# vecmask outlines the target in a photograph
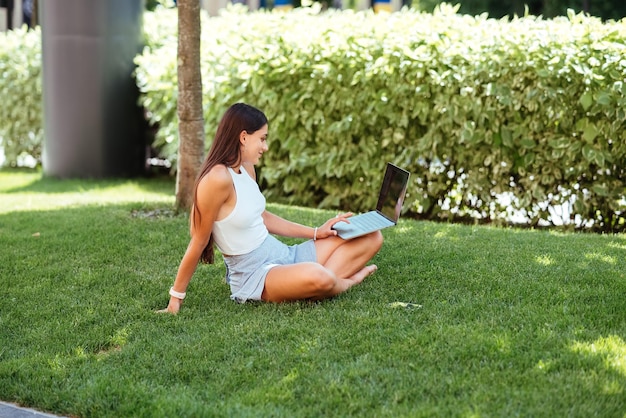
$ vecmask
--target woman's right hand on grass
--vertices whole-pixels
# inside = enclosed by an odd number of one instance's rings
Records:
[[[182,300],[177,298],[171,295],[167,308],[160,310],[157,311],[157,313],[166,313],[177,314],[179,311],[182,304]]]

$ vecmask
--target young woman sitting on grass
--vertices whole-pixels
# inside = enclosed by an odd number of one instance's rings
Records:
[[[383,241],[380,231],[350,240],[342,240],[332,228],[337,222],[348,221],[352,213],[344,213],[330,219],[318,227],[311,227],[288,221],[265,210],[266,201],[257,184],[254,166],[268,149],[268,120],[261,111],[247,104],[236,103],[227,110],[218,127],[212,146],[196,180],[194,200],[190,218],[191,240],[181,261],[175,281],[171,288],[169,304],[162,312],[177,313],[181,306],[187,287],[200,260],[213,264],[215,243],[223,255],[227,273],[227,281],[231,289],[231,299],[243,303],[248,300],[279,302],[309,299],[317,300],[335,296],[360,283],[377,269],[375,265],[366,265],[381,248]],[[287,246],[271,234],[287,237],[310,239],[298,245]]]

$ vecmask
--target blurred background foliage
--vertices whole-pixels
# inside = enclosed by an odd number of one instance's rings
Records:
[[[626,16],[626,1],[622,0],[446,0],[402,0],[405,6],[428,12],[432,12],[440,3],[447,3],[453,5],[460,4],[459,12],[464,14],[477,15],[488,13],[490,17],[498,18],[506,16],[511,17],[529,14],[548,18],[567,15],[567,10],[572,8],[576,13],[583,12],[607,20],[619,20]],[[173,5],[173,0],[146,0],[146,8],[152,12],[160,4],[168,6]],[[331,0],[315,0],[325,6],[333,5]],[[301,6],[302,0],[294,0],[293,5]]]
[[[626,16],[626,1],[622,0],[452,0],[445,2],[453,5],[460,4],[459,12],[474,15],[488,13],[490,17],[498,18],[506,16],[513,17],[514,15],[523,16],[527,12],[532,15],[541,15],[547,18],[567,15],[567,10],[571,9],[577,12],[583,12],[607,20],[611,19],[618,20]],[[432,12],[436,6],[444,2],[440,0],[412,0],[411,6],[424,11]]]

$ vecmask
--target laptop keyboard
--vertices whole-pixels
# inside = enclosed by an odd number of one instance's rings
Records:
[[[349,219],[350,222],[355,228],[367,230],[373,230],[388,226],[389,226],[391,222],[376,212],[372,211],[373,212],[368,212]]]

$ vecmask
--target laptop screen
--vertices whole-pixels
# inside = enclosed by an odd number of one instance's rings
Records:
[[[409,176],[409,172],[398,167],[388,162],[382,185],[380,191],[376,210],[387,218],[395,223],[399,218],[407,187]]]

